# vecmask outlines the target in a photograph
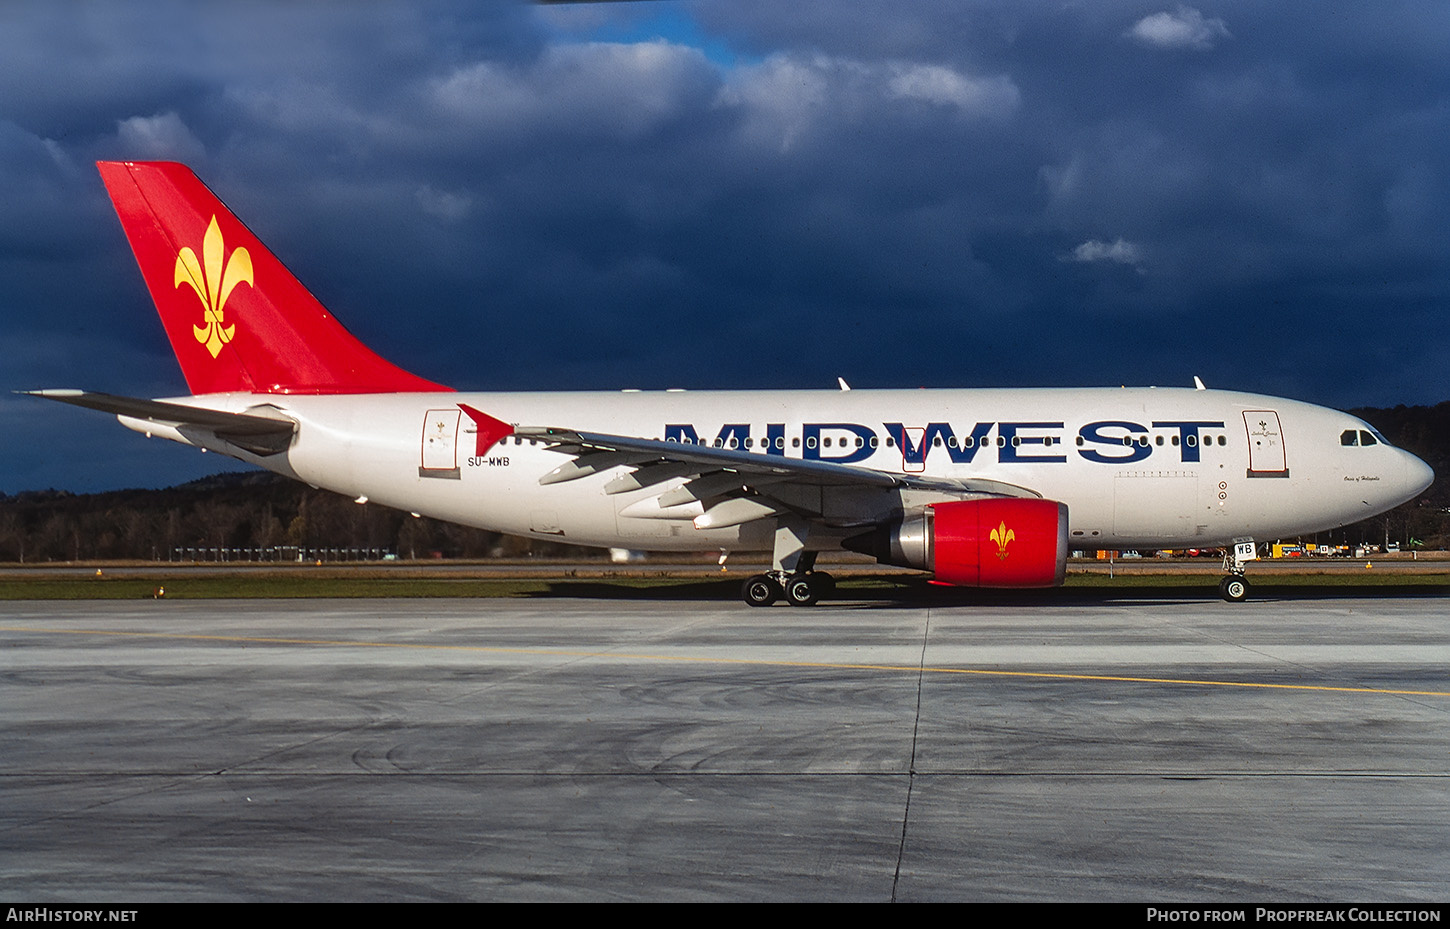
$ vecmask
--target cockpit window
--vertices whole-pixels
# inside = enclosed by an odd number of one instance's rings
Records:
[[[1347,429],[1342,432],[1340,438],[1341,446],[1350,447],[1367,447],[1379,445],[1390,445],[1387,439],[1379,432],[1372,427],[1362,429]]]

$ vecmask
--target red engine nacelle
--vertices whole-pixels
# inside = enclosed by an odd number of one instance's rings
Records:
[[[1064,581],[1068,551],[1068,521],[1066,504],[1040,499],[994,498],[939,504],[928,508],[931,545],[931,567],[937,580],[961,586],[1029,588],[1059,586]]]
[[[939,582],[960,586],[1011,588],[1051,587],[1063,584],[1068,552],[1068,517],[1066,504],[1048,500],[1016,498],[991,498],[949,502],[927,506],[923,512],[898,524],[842,543],[846,548],[871,554],[886,563],[931,570]]]

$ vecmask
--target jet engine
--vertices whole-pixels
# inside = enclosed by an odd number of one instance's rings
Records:
[[[960,586],[1006,588],[1054,587],[1063,584],[1068,552],[1068,514],[1066,504],[1042,499],[986,498],[940,503],[842,543],[846,549],[872,555],[882,563],[931,570],[938,582]]]

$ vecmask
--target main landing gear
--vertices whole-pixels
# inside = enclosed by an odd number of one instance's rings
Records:
[[[761,607],[768,606],[783,598],[791,606],[812,606],[822,598],[831,594],[835,588],[834,578],[826,572],[806,571],[786,574],[774,572],[752,576],[742,584],[742,598],[748,605]]]
[[[782,598],[792,606],[811,606],[835,591],[835,581],[829,574],[813,570],[817,552],[804,550],[809,526],[804,519],[793,515],[781,515],[776,522],[772,568],[769,572],[749,577],[742,586],[742,598],[748,605],[758,607],[769,606]]]
[[[1220,581],[1219,588],[1220,597],[1229,602],[1241,602],[1248,598],[1250,586],[1245,576],[1245,561],[1257,559],[1256,547],[1252,540],[1242,540],[1225,549],[1223,568],[1227,576]]]

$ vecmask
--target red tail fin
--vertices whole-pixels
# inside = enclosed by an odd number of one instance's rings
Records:
[[[378,356],[351,335],[185,165],[161,162],[99,162],[98,167],[140,267],[191,392],[195,394],[235,391],[283,393],[350,393],[443,391],[449,389],[406,372]]]

